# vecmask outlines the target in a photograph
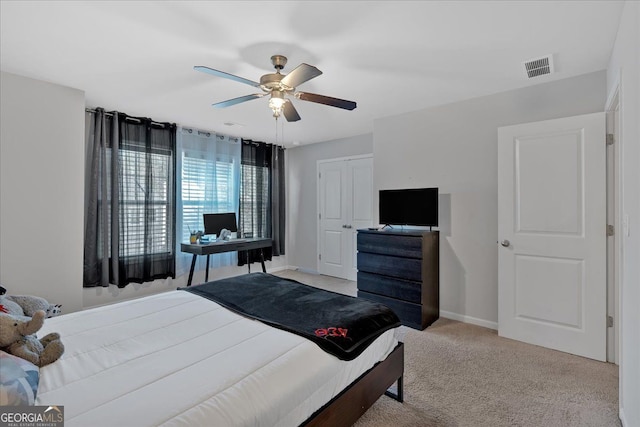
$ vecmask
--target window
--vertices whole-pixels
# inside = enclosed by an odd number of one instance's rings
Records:
[[[171,253],[173,242],[170,238],[171,226],[171,206],[170,193],[172,185],[170,181],[172,164],[172,153],[157,150],[148,154],[143,151],[131,149],[121,149],[119,163],[122,173],[119,182],[119,191],[120,217],[119,226],[124,236],[120,243],[120,256],[129,257],[152,254]],[[108,190],[107,194],[111,195],[111,168],[109,168],[107,186]],[[112,151],[110,148],[107,152],[107,163],[111,163]],[[109,210],[108,220],[110,236],[111,210]]]
[[[273,256],[284,254],[285,203],[284,192],[285,185],[284,176],[284,149],[275,145],[247,140],[243,140],[241,155],[242,181],[240,200],[240,211],[239,226],[245,237],[268,237],[272,239],[272,247],[263,251],[265,260],[271,260]],[[250,251],[248,259],[245,253],[238,253],[239,265],[243,265],[247,262],[253,262],[257,259],[255,251]]]
[[[270,217],[268,210],[270,209],[269,198],[269,169],[265,166],[258,166],[243,164],[242,169],[241,180],[242,184],[240,192],[240,220],[239,227],[245,237],[272,237],[267,235],[267,222]]]
[[[88,177],[85,188],[84,287],[116,285],[121,288],[132,282],[141,283],[175,276],[175,243],[176,235],[175,202],[176,198],[175,175],[176,125],[169,123],[159,123],[147,118],[130,117],[123,113],[107,112],[99,108],[94,111],[87,111],[86,169]]]
[[[179,244],[189,242],[190,232],[204,231],[203,213],[222,213],[231,212],[238,213],[238,208],[240,185],[240,141],[231,137],[185,128],[178,131],[177,145],[179,154],[178,159],[177,187],[178,192],[177,203],[177,274],[184,274],[189,270],[192,258],[190,254],[181,252]],[[210,256],[210,268],[236,264],[235,252]],[[199,258],[195,267],[196,271],[203,270],[205,266]]]
[[[190,230],[195,231],[204,229],[202,220],[205,213],[236,212],[237,201],[233,199],[236,192],[234,176],[238,161],[228,156],[220,155],[213,159],[207,159],[202,153],[191,151],[184,151],[182,158],[181,188],[182,192],[182,208],[183,222],[181,241],[185,242],[189,240]]]

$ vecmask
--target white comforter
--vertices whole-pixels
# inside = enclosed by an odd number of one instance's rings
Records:
[[[393,330],[386,332],[355,360],[346,362],[326,353],[306,339],[240,316],[206,299],[184,291],[173,291],[161,294],[48,319],[39,336],[55,330],[61,334],[66,350],[61,360],[42,368],[37,401],[38,405],[64,405],[66,427],[79,426],[139,427],[144,426],[297,426],[363,373],[388,355],[397,343]]]

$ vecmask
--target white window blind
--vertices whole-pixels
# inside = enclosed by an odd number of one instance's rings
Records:
[[[242,183],[240,191],[240,196],[241,222],[239,226],[246,237],[266,237],[265,233],[267,229],[267,209],[269,209],[269,170],[267,167],[247,165],[242,165]]]
[[[192,255],[180,252],[180,244],[189,242],[190,231],[204,230],[203,214],[212,213],[238,212],[240,184],[240,163],[241,145],[238,139],[193,129],[181,128],[177,136],[178,152],[177,194],[177,247],[176,266],[178,275],[187,273],[191,263]],[[237,264],[236,253],[226,253],[211,256],[210,268]],[[205,257],[197,257],[196,271],[203,270]]]
[[[170,153],[157,152],[148,154],[142,151],[121,149],[119,166],[122,171],[122,177],[119,183],[120,202],[120,233],[123,237],[120,241],[120,256],[131,257],[145,254],[167,253],[171,252],[171,240],[168,235],[171,226],[168,221],[170,205],[170,185],[169,180],[171,164],[171,157]],[[108,169],[108,194],[111,194],[111,169]],[[107,150],[107,161],[110,165],[112,152]],[[109,210],[108,222],[110,236],[111,210]],[[149,202],[145,202],[148,194]]]
[[[212,213],[235,212],[237,203],[233,198],[236,193],[234,175],[234,168],[237,168],[237,160],[226,156],[219,156],[215,159],[208,159],[200,153],[185,151],[182,158],[182,207],[183,223],[181,241],[189,241],[189,231],[203,230],[203,214]]]

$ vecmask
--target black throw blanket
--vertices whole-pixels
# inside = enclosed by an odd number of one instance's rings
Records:
[[[311,287],[295,281],[263,273],[253,273],[230,278],[181,289],[204,297],[242,315],[258,320],[271,326],[291,332],[313,341],[325,351],[343,360],[352,360],[362,353],[383,332],[400,325],[400,321],[396,314],[384,305],[361,299]]]

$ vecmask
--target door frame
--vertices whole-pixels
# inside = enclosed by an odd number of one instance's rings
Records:
[[[367,154],[349,156],[327,159],[317,160],[316,163],[316,217],[317,224],[316,229],[316,238],[317,242],[316,253],[316,271],[321,272],[321,263],[318,255],[321,253],[321,228],[320,224],[321,202],[320,173],[320,165],[322,164],[340,161],[346,161],[370,158],[373,160],[373,153]]]
[[[622,178],[622,144],[620,104],[620,75],[618,74],[605,105],[606,121],[606,134],[614,133],[614,142],[613,147],[607,146],[607,152],[613,149],[613,170],[609,170],[609,161],[607,161],[607,179],[613,178],[613,194],[609,194],[609,188],[607,184],[607,209],[612,202],[614,213],[613,217],[614,234],[612,238],[613,254],[613,281],[607,273],[607,315],[613,317],[613,328],[607,328],[607,361],[621,366],[621,310],[622,293],[621,288],[623,267],[622,246],[623,223],[622,218],[622,190],[621,186]],[[607,257],[609,259],[611,247],[607,244]]]

